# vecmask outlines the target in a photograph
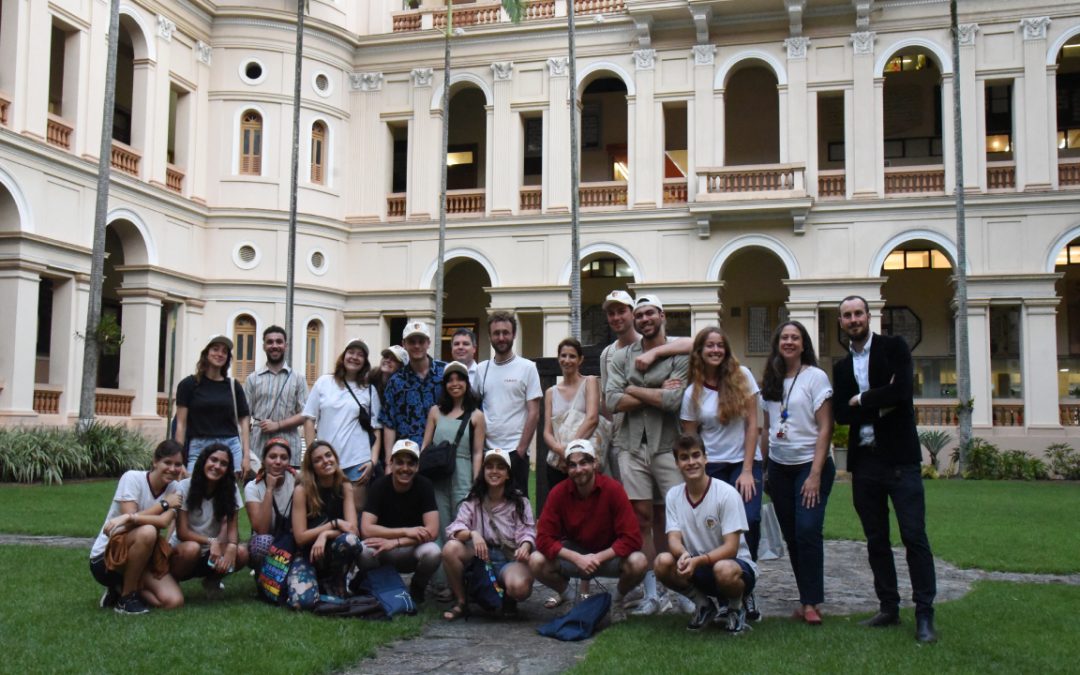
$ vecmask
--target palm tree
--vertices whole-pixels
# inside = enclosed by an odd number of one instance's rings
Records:
[[[112,133],[116,92],[116,72],[119,26],[119,0],[111,0],[101,134],[99,152],[97,186],[90,282],[84,348],[84,355],[78,421],[78,428],[83,431],[92,424],[95,416],[95,398],[100,350],[98,336],[101,314],[104,273],[105,246],[111,165]]]
[[[581,333],[581,294],[580,261],[579,193],[580,179],[578,128],[578,101],[576,75],[575,12],[575,4],[573,0],[568,1],[568,73],[571,96],[570,103],[570,125],[571,223],[571,264],[570,277],[571,283],[570,300],[571,314],[570,312],[571,335],[580,341]]]
[[[287,252],[286,309],[286,329],[291,335],[293,328],[297,224],[298,166],[300,122],[303,39],[307,0],[297,0],[296,41],[295,51],[291,162],[290,197]],[[293,364],[292,352],[297,339],[288,341],[287,363]]]
[[[444,315],[445,273],[445,257],[448,153],[450,112],[449,108],[451,81],[451,38],[454,34],[453,21],[453,1],[448,0],[447,5],[446,27],[444,33],[444,77],[441,106],[443,123],[442,128],[442,156],[440,186],[440,204],[436,280],[434,341],[435,357],[440,358],[442,347],[442,330]],[[523,18],[528,0],[501,0],[502,7],[513,23],[518,23]]]
[[[968,447],[972,437],[972,413],[973,401],[971,394],[966,267],[966,239],[962,121],[960,100],[961,96],[959,59],[960,55],[957,10],[957,0],[950,0],[950,13],[953,63],[953,79],[954,150],[956,180],[954,194],[956,202],[956,227],[957,263],[954,275],[957,329],[956,334],[956,354],[958,409],[958,439],[960,455],[960,471],[961,476],[966,465]]]

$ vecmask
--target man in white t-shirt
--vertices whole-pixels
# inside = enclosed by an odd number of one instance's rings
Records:
[[[686,482],[671,488],[666,495],[666,517],[669,551],[658,555],[654,565],[656,576],[669,588],[691,599],[697,608],[687,628],[698,631],[719,615],[718,601],[727,603],[724,627],[729,633],[736,634],[749,630],[743,599],[754,590],[757,572],[746,543],[747,522],[741,497],[736,490],[724,482],[710,477],[706,472],[706,458],[699,436],[681,435],[673,451],[678,468]]]
[[[476,388],[483,401],[483,410],[486,420],[486,447],[511,449],[511,484],[527,496],[530,470],[528,453],[539,419],[540,401],[543,395],[535,362],[514,354],[513,345],[517,328],[516,318],[508,312],[495,312],[490,316],[488,325],[493,357],[477,366]]]

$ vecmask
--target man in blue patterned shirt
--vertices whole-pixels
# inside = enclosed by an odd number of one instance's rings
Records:
[[[429,409],[436,403],[440,395],[445,362],[431,358],[428,353],[431,343],[431,333],[427,324],[419,321],[409,321],[403,331],[403,344],[409,356],[409,362],[392,376],[386,385],[380,418],[383,428],[383,446],[387,451],[386,465],[389,466],[389,450],[398,439],[408,438],[420,446],[422,442]]]

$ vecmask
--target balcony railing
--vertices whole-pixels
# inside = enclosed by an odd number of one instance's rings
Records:
[[[582,183],[579,188],[579,203],[581,208],[589,208],[600,209],[616,207],[626,207],[628,202],[627,191],[628,187],[626,181],[605,181],[601,182]]]
[[[958,415],[955,401],[937,403],[931,402],[924,403],[920,402],[915,402],[916,422],[917,426],[958,426]]]
[[[625,0],[574,0],[574,8],[575,14],[607,14],[625,11]]]
[[[421,29],[422,19],[421,13],[417,11],[406,11],[392,14],[392,28],[393,32],[399,32],[416,31]]]
[[[171,190],[177,193],[182,193],[183,183],[185,176],[184,172],[174,165],[170,164],[167,164],[166,171],[166,187]]]
[[[663,181],[663,204],[686,204],[688,196],[688,178],[665,178]]]
[[[62,387],[42,384],[35,384],[33,400],[33,410],[37,413],[43,415],[49,414],[54,415],[59,413],[59,401],[63,391]]]
[[[555,18],[555,0],[533,0],[525,7],[525,20],[538,20],[551,18]]]
[[[846,169],[840,169],[838,170],[820,170],[818,173],[818,199],[841,199],[846,197]]]
[[[1024,426],[1024,404],[992,404],[992,414],[993,426],[1002,426],[1011,427]]]
[[[1002,190],[1014,190],[1016,186],[1016,167],[1015,162],[1007,161],[1009,162],[987,162],[987,189],[999,191]]]
[[[111,163],[112,168],[117,170],[138,177],[141,155],[131,147],[118,141],[112,140]]]
[[[1059,159],[1058,164],[1058,181],[1059,187],[1076,187],[1080,186],[1080,158],[1071,158],[1067,159]]]
[[[1059,404],[1059,415],[1061,426],[1080,426],[1080,404]]]
[[[66,150],[70,150],[73,127],[63,119],[50,113],[47,118],[47,125],[46,136],[48,143]]]
[[[134,398],[134,393],[129,391],[110,389],[96,389],[95,402],[95,414],[101,416],[129,417],[131,414],[132,402]]]
[[[542,207],[542,186],[529,186],[527,187],[522,187],[520,191],[520,198],[519,209],[523,212],[539,212]]]
[[[10,96],[0,90],[0,125],[6,126],[8,123],[8,112],[11,101]]]
[[[156,412],[158,416],[164,418],[168,417],[169,409],[169,395],[162,393],[158,393],[156,401]]]
[[[790,197],[805,195],[805,167],[801,164],[763,164],[716,168],[698,168],[700,199],[743,199],[757,196]]]
[[[945,186],[945,175],[943,166],[925,166],[890,168],[885,168],[885,194],[944,194]]]
[[[500,22],[501,3],[494,4],[454,6],[453,21],[455,27],[489,24]],[[441,9],[433,12],[433,24],[436,29],[445,29],[447,22],[447,9]]]
[[[448,215],[468,215],[483,214],[485,211],[485,191],[482,189],[478,190],[472,189],[465,189],[463,190],[447,190],[446,199],[447,204],[446,211]]]
[[[392,32],[420,31],[425,28],[425,15],[431,15],[429,28],[444,29],[447,22],[445,8],[431,9],[403,10],[392,14]],[[506,20],[501,10],[501,3],[485,3],[480,5],[463,4],[454,6],[454,26],[460,26],[495,24]],[[575,14],[580,15],[621,13],[625,11],[625,0],[573,0]],[[556,18],[558,0],[531,0],[525,7],[524,20],[542,20]],[[571,0],[563,0],[568,4]]]
[[[387,196],[387,217],[397,219],[404,218],[406,213],[406,193],[392,193]]]

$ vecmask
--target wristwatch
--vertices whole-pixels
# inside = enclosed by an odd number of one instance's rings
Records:
[[[162,499],[158,502],[161,507],[164,513],[169,511],[171,507],[168,501],[164,499]]]

